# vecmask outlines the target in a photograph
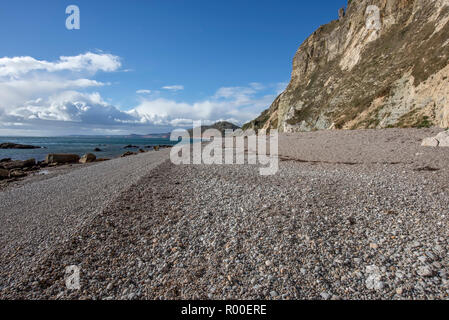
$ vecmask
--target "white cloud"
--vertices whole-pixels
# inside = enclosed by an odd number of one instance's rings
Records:
[[[44,60],[38,60],[28,56],[8,58],[10,57],[0,58],[0,77],[16,77],[35,71],[42,71],[51,73],[61,71],[78,71],[76,72],[86,71],[91,73],[95,73],[99,71],[110,72],[118,70],[121,66],[120,58],[110,54],[99,54],[88,52],[87,53],[75,56],[61,56],[56,62],[51,62]]]
[[[86,53],[81,55],[69,57],[62,57],[58,60],[53,62],[26,57],[0,58],[0,133],[18,123],[22,123],[22,127],[26,127],[33,132],[37,129],[45,130],[63,123],[71,122],[79,126],[87,124],[93,126],[114,125],[119,120],[132,120],[128,114],[106,103],[101,97],[99,93],[79,92],[78,90],[85,91],[92,88],[98,88],[110,84],[91,79],[80,77],[80,74],[92,74],[99,71],[110,72],[116,71],[121,65],[119,57],[107,54]]]
[[[250,86],[255,89],[257,90],[261,90],[265,89],[265,86],[262,84],[257,82],[254,82],[250,83]]]
[[[172,85],[170,86],[165,86],[161,89],[163,89],[171,91],[176,91],[174,92],[184,90],[184,86],[182,85]]]
[[[272,103],[281,85],[277,84],[266,85],[258,83],[251,83],[246,86],[222,87],[209,97],[194,102],[184,102],[165,97],[162,91],[153,91],[146,89],[136,90],[140,100],[139,104],[129,111],[123,111],[110,103],[94,90],[111,84],[101,82],[91,78],[97,71],[112,72],[117,71],[121,67],[120,58],[112,55],[88,53],[71,57],[62,57],[53,62],[26,57],[0,58],[0,134],[18,134],[41,135],[53,133],[61,134],[94,133],[115,134],[132,132],[141,133],[150,133],[152,128],[168,131],[175,127],[190,127],[193,120],[202,120],[205,125],[224,120],[239,124],[255,118]],[[164,90],[175,92],[185,89],[183,85],[163,86]]]
[[[101,97],[99,93],[93,93],[87,94],[74,91],[65,91],[61,93],[53,95],[45,99],[39,99],[32,101],[28,101],[22,106],[16,108],[7,114],[10,117],[14,117],[25,120],[41,120],[62,121],[77,122],[85,124],[105,124],[114,125],[119,120],[132,120],[131,116],[124,112],[119,110],[113,106],[107,104]]]
[[[141,123],[151,123],[159,125],[165,125],[178,126],[186,123],[190,123],[194,120],[201,120],[205,123],[211,123],[222,120],[233,122],[237,124],[241,124],[258,116],[262,110],[266,108],[271,104],[275,97],[273,92],[263,95],[258,94],[262,87],[255,89],[251,85],[248,87],[225,87],[218,89],[216,93],[210,98],[200,101],[191,103],[181,102],[163,98],[151,99],[143,99],[139,105],[128,112]]]

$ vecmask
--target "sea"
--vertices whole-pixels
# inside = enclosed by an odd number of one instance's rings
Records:
[[[81,156],[87,153],[93,153],[99,158],[114,158],[118,157],[127,151],[136,151],[139,149],[124,149],[125,146],[130,145],[137,146],[145,150],[149,150],[149,147],[160,145],[174,145],[178,143],[177,141],[171,141],[166,138],[149,138],[134,136],[129,137],[125,136],[93,136],[49,137],[14,137],[0,137],[0,143],[9,142],[19,144],[39,146],[43,148],[37,149],[0,149],[0,159],[9,158],[16,160],[25,160],[33,158],[37,161],[41,161],[45,159],[47,154],[52,153],[64,153],[77,154]],[[93,150],[96,148],[102,149],[98,152]]]

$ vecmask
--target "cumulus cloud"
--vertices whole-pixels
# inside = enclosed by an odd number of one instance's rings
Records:
[[[100,94],[96,92],[92,93],[82,93],[75,91],[64,91],[42,99],[30,100],[0,116],[0,134],[12,129],[14,133],[28,135],[79,134],[122,134],[129,133],[130,127],[124,124],[130,123],[134,126],[140,122],[136,118],[129,114],[104,101]]]
[[[53,95],[45,99],[39,99],[27,102],[22,106],[17,108],[9,113],[8,115],[26,120],[43,120],[64,121],[77,122],[87,124],[114,125],[119,121],[132,120],[132,117],[126,113],[107,103],[102,99],[99,93],[93,93],[87,94],[74,91],[63,91],[65,92]]]
[[[61,56],[58,61],[51,62],[44,60],[38,60],[32,57],[27,56],[10,58],[8,57],[0,58],[0,77],[8,76],[13,78],[35,71],[55,72],[62,71],[78,71],[76,72],[87,71],[93,73],[100,71],[109,72],[118,70],[121,66],[120,58],[110,54],[98,54],[89,52],[87,53],[75,56]]]
[[[32,135],[59,134],[102,134],[149,133],[154,129],[169,131],[175,127],[191,127],[192,121],[201,120],[206,124],[226,120],[237,124],[241,124],[256,117],[273,102],[280,87],[285,85],[275,84],[267,85],[254,82],[245,86],[223,87],[207,98],[196,101],[180,101],[162,96],[164,91],[141,89],[136,91],[140,99],[138,105],[125,112],[104,99],[98,91],[109,84],[91,78],[98,72],[111,72],[120,71],[121,65],[120,58],[114,55],[99,53],[87,53],[82,55],[61,57],[55,61],[40,60],[30,57],[0,58],[0,134],[28,134]],[[162,88],[175,93],[184,89],[183,85],[170,85]]]
[[[138,120],[141,123],[151,123],[161,125],[182,126],[183,124],[190,123],[195,120],[201,120],[205,123],[212,123],[218,121],[229,121],[237,124],[241,124],[258,116],[262,110],[266,108],[271,104],[275,97],[273,92],[266,94],[260,94],[261,87],[256,89],[251,85],[247,87],[227,87],[219,88],[213,96],[207,99],[193,103],[181,102],[165,98],[149,99],[143,99],[137,107],[127,112]]]
[[[182,85],[173,85],[169,86],[165,86],[161,89],[172,91],[176,91],[174,92],[184,90],[184,86]]]
[[[0,58],[0,129],[17,128],[20,122],[21,128],[26,128],[30,130],[41,129],[46,125],[57,126],[57,124],[70,122],[74,124],[98,126],[107,125],[112,126],[120,121],[131,120],[131,116],[115,107],[106,103],[97,92],[91,93],[85,91],[89,89],[102,87],[110,84],[83,77],[79,75],[92,76],[99,71],[108,72],[118,71],[121,66],[120,58],[114,55],[89,53],[73,56],[67,56],[61,57],[56,61],[39,60],[31,57],[24,57]]]

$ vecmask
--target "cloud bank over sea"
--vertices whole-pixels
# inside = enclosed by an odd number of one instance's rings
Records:
[[[147,133],[151,131],[166,131],[178,127],[189,127],[194,120],[201,120],[206,124],[224,120],[240,124],[254,118],[273,101],[283,84],[266,85],[258,83],[251,83],[246,86],[224,87],[218,88],[215,93],[200,100],[191,102],[183,102],[176,95],[187,88],[183,85],[166,85],[159,88],[136,89],[135,94],[138,103],[125,108],[115,104],[101,92],[105,87],[120,86],[120,83],[103,82],[97,79],[98,75],[128,71],[122,69],[122,58],[113,54],[89,52],[74,56],[62,56],[54,61],[40,60],[31,56],[6,57],[0,58],[0,135],[50,135],[83,133],[84,134],[108,134]]]

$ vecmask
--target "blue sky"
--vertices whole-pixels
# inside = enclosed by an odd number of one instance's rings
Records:
[[[290,79],[291,61],[299,45],[319,26],[337,18],[339,8],[345,6],[347,0],[301,1],[230,0],[224,1],[137,0],[107,1],[16,0],[0,2],[0,135],[45,135],[83,133],[109,134],[161,132],[179,126],[184,126],[191,119],[204,121],[231,120],[240,124],[252,118],[268,107]],[[65,26],[67,5],[79,6],[81,21],[81,30],[67,30]],[[72,57],[69,64],[59,57]]]

